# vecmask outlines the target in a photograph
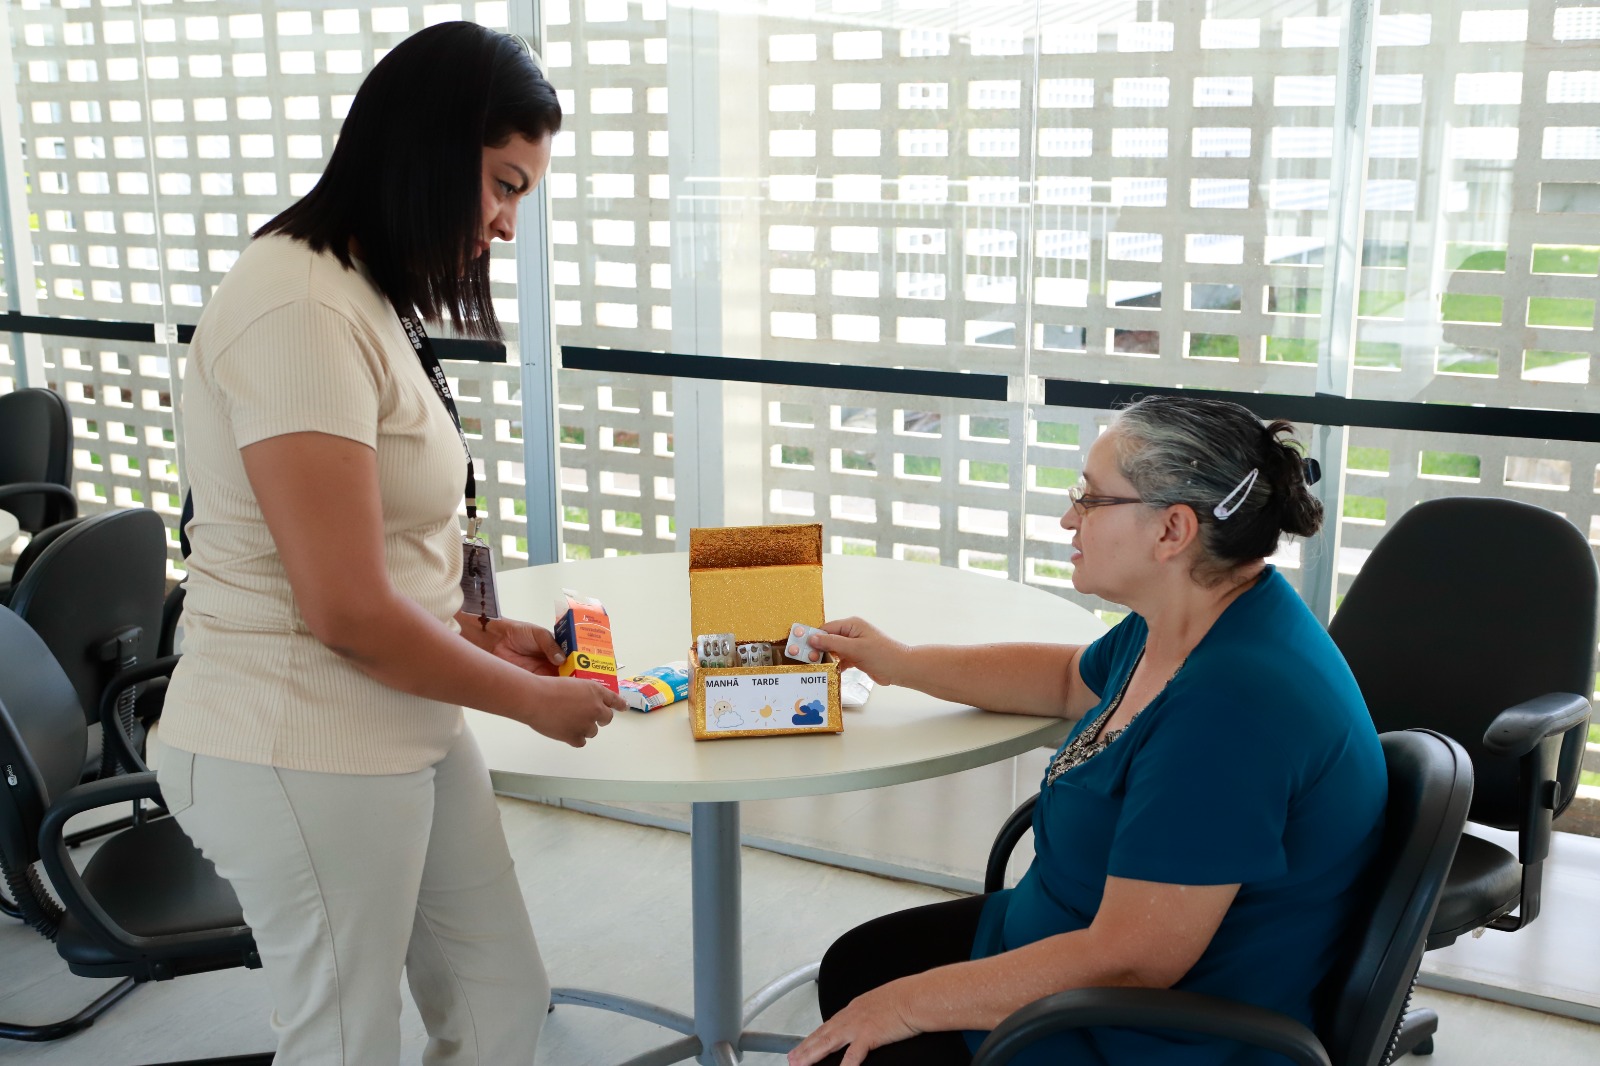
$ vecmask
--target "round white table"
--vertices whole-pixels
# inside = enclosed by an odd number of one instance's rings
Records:
[[[17,536],[20,528],[18,520],[15,515],[8,511],[0,508],[0,551],[9,548],[11,540]]]
[[[1057,719],[991,713],[943,702],[908,689],[880,686],[863,709],[845,709],[843,734],[694,741],[687,718],[687,700],[644,714],[624,713],[581,750],[557,744],[507,719],[469,710],[468,721],[483,749],[497,793],[513,797],[690,802],[693,897],[694,1017],[624,997],[558,987],[554,1001],[590,1005],[652,1020],[683,1034],[683,1038],[630,1061],[626,1066],[658,1066],[693,1058],[704,1064],[734,1064],[740,1051],[788,1051],[799,1037],[750,1031],[747,1024],[773,1001],[815,977],[815,964],[783,976],[741,1004],[739,801],[844,792],[936,777],[1008,758],[1064,738],[1069,723]],[[969,643],[1003,641],[1087,643],[1106,629],[1091,612],[1041,589],[948,568],[865,557],[827,556],[824,565],[824,597],[828,618],[861,615],[907,643]],[[610,615],[619,662],[625,674],[686,658],[690,642],[687,555],[667,554],[603,559],[533,567],[500,574],[501,601],[507,616],[548,624],[555,616],[555,597],[564,587],[603,601]]]

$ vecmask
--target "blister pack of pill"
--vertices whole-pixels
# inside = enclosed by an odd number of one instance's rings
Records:
[[[722,634],[705,634],[696,636],[696,650],[700,666],[721,668],[735,666],[735,636],[729,632]]]
[[[738,644],[736,650],[739,665],[749,667],[774,665],[775,660],[772,644],[764,642],[749,642]]]
[[[811,636],[825,632],[819,628],[809,626],[796,622],[790,628],[785,649],[785,656],[798,662],[811,663],[820,663],[823,659],[824,653],[812,646]]]

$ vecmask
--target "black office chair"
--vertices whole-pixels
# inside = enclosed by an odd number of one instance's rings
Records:
[[[46,528],[34,534],[19,554],[11,569],[10,582],[0,587],[0,606],[8,606],[12,592],[17,584],[47,547],[59,536],[84,519],[72,518]]]
[[[1071,1029],[1098,1026],[1175,1029],[1238,1041],[1283,1055],[1299,1066],[1386,1066],[1396,1055],[1395,1042],[1443,884],[1462,832],[1473,791],[1472,765],[1462,748],[1448,738],[1430,731],[1412,730],[1383,735],[1389,792],[1385,836],[1369,877],[1371,900],[1346,944],[1347,953],[1325,984],[1315,1032],[1291,1018],[1253,1005],[1176,990],[1118,988],[1074,990],[1043,998],[1014,1012],[987,1037],[973,1061],[973,1066],[1001,1066],[1031,1043]],[[990,869],[1004,869],[1003,837],[990,855]]]
[[[114,804],[161,798],[153,773],[145,772],[78,784],[88,740],[85,718],[71,683],[36,633],[16,615],[0,610],[0,764],[5,770],[4,800],[0,800],[0,868],[28,923],[53,942],[72,974],[122,980],[71,1019],[47,1025],[0,1024],[0,1038],[34,1041],[59,1039],[88,1026],[139,983],[240,966],[259,967],[260,960],[232,889],[192,845],[172,818],[132,826],[105,841],[80,873],[72,862],[62,830],[72,816]],[[41,881],[35,864],[41,862],[59,906]],[[269,1062],[271,1055],[236,1061]]]
[[[33,388],[0,395],[0,507],[14,514],[22,531],[33,534],[77,515],[77,500],[70,487],[72,426],[69,409],[60,395],[48,389]],[[6,594],[14,578],[0,585],[0,598]]]
[[[167,551],[165,527],[160,516],[146,509],[106,512],[81,520],[55,537],[34,559],[13,590],[10,608],[39,634],[73,684],[80,705],[90,716],[87,722],[94,742],[86,757],[83,778],[106,777],[122,769],[133,773],[145,769],[142,759],[144,726],[137,713],[138,689],[124,689],[115,704],[104,706],[107,686],[113,676],[155,660],[163,624]]]
[[[1588,540],[1567,519],[1541,508],[1502,499],[1446,498],[1417,504],[1379,539],[1328,628],[1352,668],[1379,731],[1423,727],[1451,736],[1469,753],[1477,777],[1470,821],[1518,833],[1518,855],[1470,833],[1464,836],[1444,889],[1427,948],[1440,948],[1477,929],[1516,930],[1539,915],[1543,861],[1548,857],[1553,821],[1574,798],[1585,746],[1593,687],[1599,576]],[[1425,1009],[1408,1017],[1400,1048],[1428,1054],[1439,1019]]]

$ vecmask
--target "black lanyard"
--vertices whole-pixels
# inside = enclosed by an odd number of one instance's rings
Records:
[[[468,520],[468,537],[475,539],[479,532],[476,499],[476,485],[473,458],[458,410],[443,370],[420,320],[396,308],[398,318],[429,378],[430,382],[447,410],[458,432],[466,457],[465,503]]]

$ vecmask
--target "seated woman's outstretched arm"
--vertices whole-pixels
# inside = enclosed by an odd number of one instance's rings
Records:
[[[1089,928],[1052,936],[994,956],[940,967],[893,981],[860,995],[790,1052],[789,1066],[808,1066],[843,1048],[842,1066],[859,1066],[870,1050],[926,1032],[991,1030],[1013,1011],[1040,998],[1070,989],[1101,987],[1172,987],[1194,966],[1209,945],[1240,886],[1236,884],[1191,886],[1107,877],[1101,907]]]
[[[825,634],[812,637],[813,647],[836,654],[845,667],[858,666],[879,684],[913,688],[940,699],[993,711],[1078,719],[1101,698],[1085,684],[1079,672],[1079,658],[1085,646],[1036,643],[910,646],[895,640],[858,617],[825,623]]]

